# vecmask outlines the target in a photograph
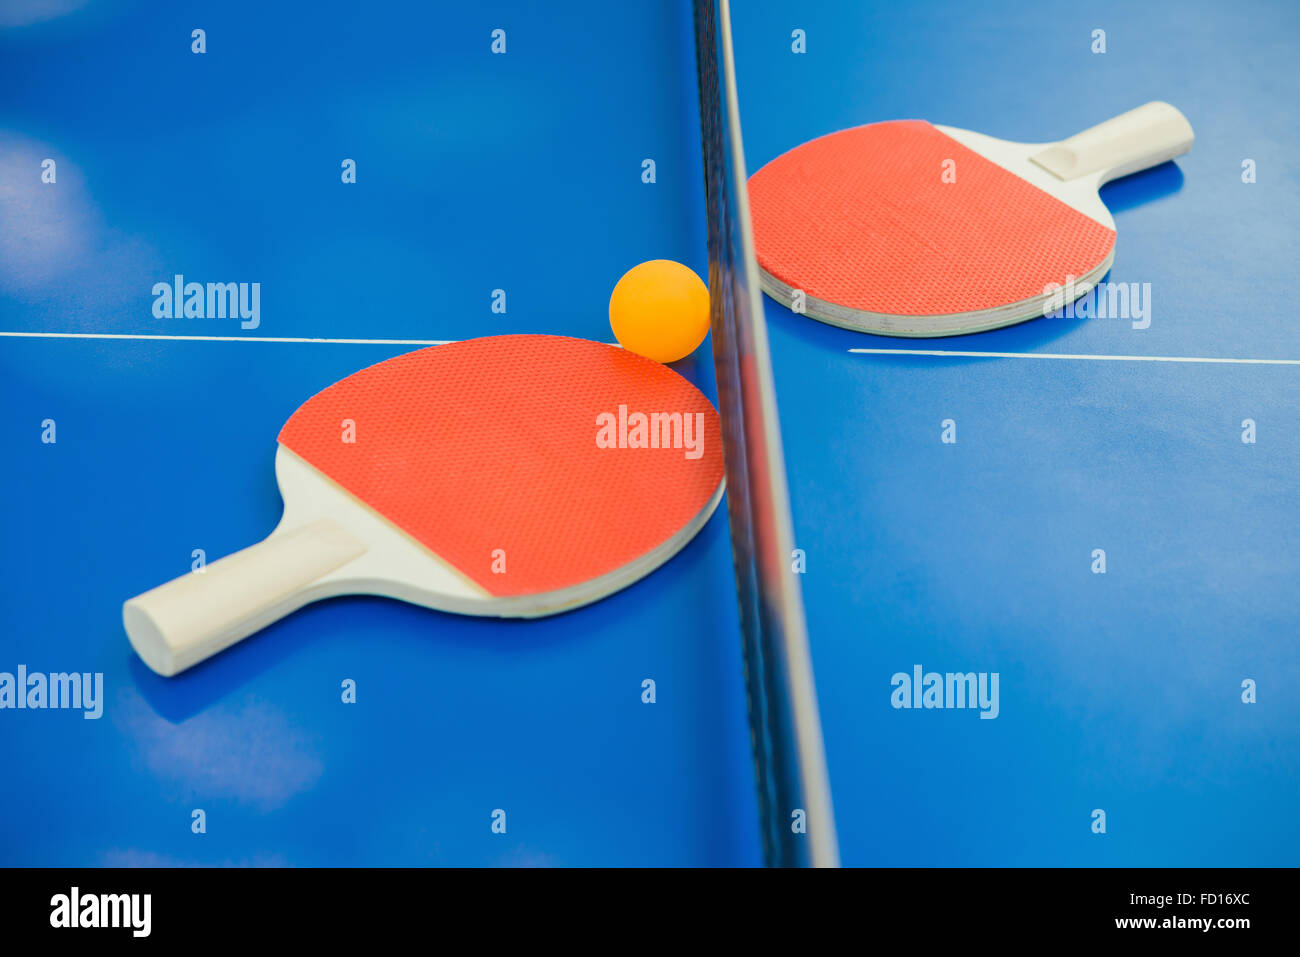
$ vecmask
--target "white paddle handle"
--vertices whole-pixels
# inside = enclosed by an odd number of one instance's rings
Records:
[[[308,586],[365,552],[366,546],[331,519],[323,518],[293,530],[271,535],[266,540],[130,599],[123,605],[123,621],[132,646],[151,669],[163,676],[172,676],[211,656],[314,599]]]
[[[1101,172],[1099,184],[1157,165],[1189,151],[1194,139],[1193,130],[1184,115],[1169,103],[1153,101],[1087,129],[1032,156],[1031,160],[1066,181]]]

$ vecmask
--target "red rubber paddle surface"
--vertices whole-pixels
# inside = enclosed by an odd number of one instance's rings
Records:
[[[1103,262],[1114,246],[1115,232],[957,142],[925,121],[878,122],[814,139],[774,159],[750,177],[749,194],[758,263],[772,276],[814,298],[853,309],[889,315],[945,315],[997,308],[1041,295],[1048,283],[1064,284],[1068,276],[1079,277]],[[954,182],[942,181],[946,160],[953,160]]]
[[[355,373],[309,399],[288,420],[278,438],[283,445],[496,597],[535,594],[575,585],[618,569],[674,536],[706,506],[719,487],[723,473],[719,418],[706,396],[668,367],[616,347],[584,340],[538,335],[507,335],[440,345],[399,356]],[[694,428],[702,416],[702,456],[689,458],[686,448],[602,448],[597,445],[598,415],[618,416],[622,404],[632,424],[625,446],[639,442],[633,413],[677,413]],[[344,419],[355,423],[355,443],[342,442]],[[493,573],[495,550],[504,550],[506,573]]]

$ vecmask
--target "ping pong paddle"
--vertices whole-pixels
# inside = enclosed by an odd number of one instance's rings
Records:
[[[1185,117],[1168,103],[1152,102],[1056,143],[1016,143],[961,129],[914,120],[882,122],[831,133],[790,150],[759,169],[748,181],[753,231],[763,290],[779,302],[831,324],[884,335],[925,337],[984,331],[1038,317],[1063,306],[1067,287],[1082,296],[1103,277],[1113,262],[1116,233],[1113,219],[1098,194],[1102,184],[1188,152],[1194,133]]]
[[[311,601],[341,594],[376,594],[459,614],[528,618],[553,614],[600,599],[648,574],[680,550],[709,519],[724,492],[719,415],[700,390],[666,366],[610,345],[550,335],[506,335],[440,345],[395,357],[350,375],[304,402],[280,431],[275,470],[284,502],[283,517],[268,539],[125,602],[122,616],[131,644],[149,667],[166,677],[181,672]]]

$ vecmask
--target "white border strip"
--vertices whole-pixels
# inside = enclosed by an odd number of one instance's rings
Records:
[[[997,352],[853,348],[847,352],[858,354],[927,356],[938,357],[1051,359],[1062,360],[1159,362],[1205,364],[1226,364],[1300,366],[1300,359],[1279,359],[1212,357],[1081,354],[1063,354],[1028,352]]]

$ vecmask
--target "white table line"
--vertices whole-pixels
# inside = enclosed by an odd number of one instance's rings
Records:
[[[926,356],[935,357],[1047,359],[1089,361],[1119,361],[1300,366],[1300,359],[1282,359],[1214,357],[1089,354],[1062,354],[1054,353],[850,348],[848,352],[854,354]],[[196,341],[339,344],[360,345],[443,345],[457,340],[238,336],[82,333],[0,331],[0,337],[19,338],[157,341]]]
[[[1103,361],[1169,362],[1176,363],[1267,365],[1300,366],[1300,359],[1233,358],[1227,357],[1159,356],[1083,354],[1066,354],[1025,352],[958,351],[852,348],[847,352],[857,354],[978,358],[1008,358]]]
[[[60,339],[145,340],[178,341],[268,342],[277,343],[317,343],[367,345],[443,345],[457,340],[374,339],[348,338],[269,337],[261,336],[212,336],[190,335],[76,333],[0,331],[0,337]]]

